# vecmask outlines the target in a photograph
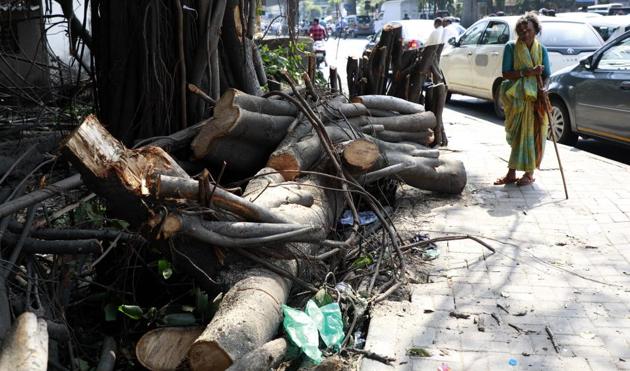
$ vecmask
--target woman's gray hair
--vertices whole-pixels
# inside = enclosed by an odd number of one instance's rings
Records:
[[[528,12],[517,20],[515,28],[517,28],[521,24],[526,24],[530,22],[533,24],[536,34],[538,34],[542,29],[540,22],[537,17],[535,13],[531,12]]]

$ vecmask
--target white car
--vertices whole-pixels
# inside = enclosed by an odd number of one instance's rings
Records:
[[[516,16],[509,17],[488,17],[480,20],[467,29],[465,33],[447,49],[442,53],[440,65],[445,76],[449,92],[472,96],[493,101],[497,115],[503,118],[503,111],[497,98],[498,91],[502,77],[502,64],[505,45],[508,41],[516,39],[515,24],[520,17]],[[539,17],[542,29],[539,39],[546,47],[549,55],[552,72],[577,63],[592,53],[604,44],[603,40],[594,28],[583,21],[576,21],[551,17]]]
[[[594,27],[606,42],[611,41],[628,31],[630,31],[630,15],[624,15],[620,16],[606,16],[587,19],[586,21]]]

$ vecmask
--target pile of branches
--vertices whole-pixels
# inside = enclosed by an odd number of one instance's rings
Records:
[[[442,113],[446,100],[447,90],[439,64],[439,57],[444,44],[428,45],[421,48],[406,49],[402,42],[402,26],[397,23],[389,23],[384,26],[378,43],[371,49],[367,50],[360,59],[349,57],[346,65],[349,94],[352,97],[359,95],[374,94],[384,94],[404,99],[413,102],[424,103],[427,109],[435,113],[438,121],[438,128],[435,133],[437,145],[447,145],[448,143],[442,120]]]
[[[306,88],[298,88],[286,73],[291,92],[274,91],[260,97],[229,88],[218,100],[210,118],[171,135],[150,140],[148,147],[128,148],[114,137],[91,115],[61,143],[62,153],[80,173],[19,197],[15,194],[0,205],[4,267],[0,296],[6,350],[0,357],[10,369],[28,363],[30,369],[75,364],[79,360],[124,368],[139,362],[150,369],[174,369],[184,362],[193,369],[266,369],[277,366],[286,356],[287,342],[275,340],[281,320],[281,305],[291,297],[295,306],[303,306],[305,295],[291,296],[292,289],[312,296],[322,288],[343,303],[346,316],[344,347],[351,349],[355,344],[353,335],[371,305],[387,297],[404,283],[408,273],[405,252],[409,250],[388,217],[396,185],[400,181],[421,189],[458,195],[467,183],[462,162],[440,158],[438,150],[432,148],[437,119],[421,105],[390,96],[372,95],[358,96],[353,104],[337,92],[317,90],[304,74]],[[63,199],[83,185],[96,194],[108,222],[99,229],[45,227],[55,219],[94,197],[81,192],[69,206]],[[190,300],[190,291],[212,297],[223,292],[222,300],[215,300],[217,311],[172,313],[172,305]],[[114,302],[114,317],[125,315],[119,327],[88,316],[81,308],[93,300],[107,312]],[[177,282],[184,292],[165,282],[169,268],[187,280]],[[361,227],[361,211],[371,211],[379,222],[369,227]],[[341,228],[338,222],[344,209],[352,217],[347,228]],[[361,288],[361,296],[350,286],[336,286],[330,276]],[[368,256],[372,269],[361,273]],[[164,290],[151,290],[151,281]],[[168,326],[176,323],[189,325],[183,328]],[[83,345],[91,334],[89,350]],[[135,344],[135,353],[124,350]],[[95,332],[79,331],[96,326]]]

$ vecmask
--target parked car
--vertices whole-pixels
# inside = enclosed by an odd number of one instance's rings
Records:
[[[619,3],[612,3],[608,4],[600,4],[588,6],[587,11],[587,12],[592,13],[596,13],[604,15],[615,14],[610,12],[615,10],[613,9],[619,8],[623,8],[623,4]]]
[[[347,17],[347,21],[349,26],[350,32],[350,37],[353,37],[361,35],[369,35],[374,34],[374,25],[372,20],[370,16],[364,15],[359,16],[351,15]]]
[[[630,31],[606,44],[592,55],[580,61],[577,66],[566,68],[552,75],[549,82],[549,94],[553,109],[551,117],[550,130],[554,130],[559,142],[571,145],[575,144],[579,136],[600,138],[630,145]]]
[[[434,28],[432,20],[397,20],[399,21],[389,22],[395,24],[400,24],[402,27],[403,45],[405,49],[414,49],[423,47]],[[369,38],[369,41],[364,50],[372,49],[378,42],[382,33],[382,28],[373,36]]]
[[[478,21],[466,30],[457,41],[452,43],[453,48],[446,48],[442,54],[440,64],[448,86],[449,93],[457,93],[476,97],[493,101],[497,115],[503,118],[503,110],[497,97],[502,75],[503,52],[507,41],[516,39],[515,25],[519,17],[514,15],[509,17],[489,17]],[[592,53],[604,44],[603,39],[591,26],[583,21],[575,21],[550,17],[539,17],[542,27],[542,31],[538,38],[546,46],[549,54],[552,72],[574,64]]]
[[[555,17],[559,18],[575,20],[580,20],[592,18],[599,18],[603,17],[603,15],[598,13],[580,12],[566,12],[562,13],[556,13]]]
[[[610,16],[600,17],[588,19],[586,21],[593,26],[596,30],[602,37],[606,41],[615,39],[626,32],[626,31],[630,31],[630,15],[624,15],[620,16]]]

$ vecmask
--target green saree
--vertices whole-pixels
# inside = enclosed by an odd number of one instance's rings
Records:
[[[547,115],[537,115],[535,105],[538,93],[537,76],[521,77],[516,81],[506,80],[502,82],[500,98],[504,106],[506,138],[508,143],[511,147],[511,152],[508,167],[515,170],[531,172],[540,166],[544,151],[548,122]],[[542,45],[535,39],[530,50],[523,41],[517,40],[514,49],[514,71],[524,70],[543,64]]]

